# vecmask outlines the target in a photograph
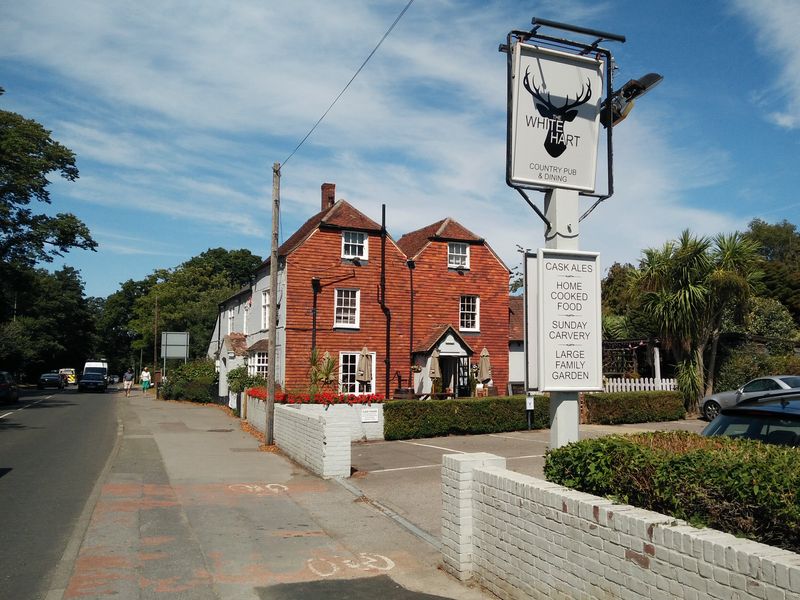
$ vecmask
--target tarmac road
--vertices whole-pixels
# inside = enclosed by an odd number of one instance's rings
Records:
[[[0,598],[13,600],[41,598],[45,594],[49,580],[59,562],[94,486],[113,448],[117,432],[116,404],[112,394],[79,394],[72,388],[65,390],[22,390],[18,405],[0,405],[0,538]]]

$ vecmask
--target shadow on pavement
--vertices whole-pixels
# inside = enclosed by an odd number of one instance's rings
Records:
[[[257,588],[260,600],[295,600],[299,598],[306,600],[351,600],[363,598],[379,598],[383,600],[446,600],[446,597],[407,590],[386,575],[376,577],[314,581],[286,584]]]

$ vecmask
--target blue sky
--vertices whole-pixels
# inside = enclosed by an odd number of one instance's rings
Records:
[[[336,182],[338,194],[378,222],[385,202],[389,232],[396,237],[449,215],[487,240],[511,268],[519,263],[516,245],[533,248],[543,245],[543,226],[535,214],[505,182],[506,63],[497,49],[510,29],[527,29],[533,16],[624,34],[628,42],[605,44],[615,52],[618,85],[653,70],[666,77],[615,130],[615,194],[581,223],[580,248],[600,252],[602,264],[637,261],[643,248],[662,244],[685,228],[706,235],[745,229],[752,218],[800,223],[797,163],[800,121],[800,4],[794,0],[708,0],[489,2],[417,0],[318,129],[282,169],[282,240],[319,209],[321,182]],[[247,248],[263,257],[269,252],[271,163],[283,162],[345,84],[404,6],[407,0],[184,1],[25,0],[0,5],[0,107],[37,120],[76,153],[81,179],[71,184],[54,177],[50,212],[72,212],[87,223],[100,245],[97,253],[72,251],[62,262],[82,270],[88,295],[107,296],[128,278],[140,279],[158,268],[172,267],[210,247]]]

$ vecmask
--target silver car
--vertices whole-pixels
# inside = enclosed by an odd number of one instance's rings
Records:
[[[731,407],[745,400],[759,396],[767,396],[771,394],[791,389],[800,388],[800,376],[792,375],[777,375],[775,376],[766,376],[753,379],[737,390],[719,392],[706,397],[701,401],[700,410],[705,419],[711,421],[719,414],[721,409]]]

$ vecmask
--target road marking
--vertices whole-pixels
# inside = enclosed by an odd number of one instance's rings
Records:
[[[373,470],[368,471],[369,474],[378,473],[389,472],[419,469],[437,467],[442,467],[441,463],[435,464],[415,466],[405,467],[392,468]]]
[[[51,398],[53,396],[49,396],[45,398],[44,398],[32,403],[28,404],[17,409],[9,412],[1,416],[0,415],[0,419],[4,418],[10,415],[25,409],[26,408],[33,406],[43,401],[44,400]]]
[[[532,439],[528,439],[523,437],[509,435],[489,434],[487,436],[492,437],[505,439],[509,439],[517,441],[530,442],[544,444],[548,444],[549,442],[541,440]]]
[[[508,457],[505,459],[510,460],[522,459],[535,458],[542,458],[546,455],[542,454],[536,454],[534,455],[528,455],[522,456]]]
[[[402,443],[419,446],[432,448],[456,453],[467,453],[464,451],[431,445],[401,440],[400,443]]]

